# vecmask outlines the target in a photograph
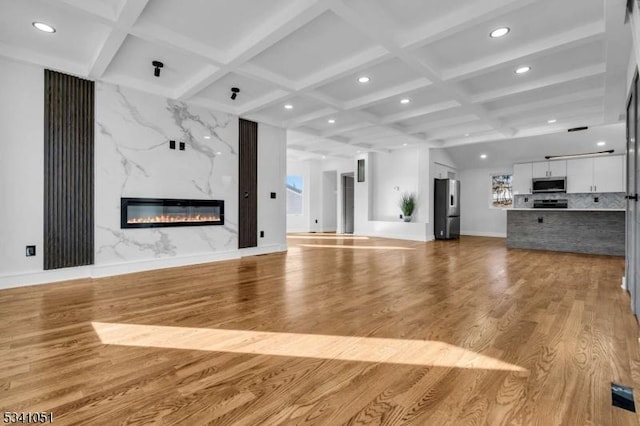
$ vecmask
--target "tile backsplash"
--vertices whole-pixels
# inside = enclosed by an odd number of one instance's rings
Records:
[[[573,208],[577,209],[584,208],[621,209],[626,208],[625,193],[586,193],[574,194],[559,193],[555,194],[536,194],[514,195],[514,208],[533,208],[533,201],[543,199],[568,199],[568,208]],[[594,201],[597,197],[598,202]]]

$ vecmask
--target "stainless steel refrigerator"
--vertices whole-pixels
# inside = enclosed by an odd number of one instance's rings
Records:
[[[459,238],[460,232],[460,181],[452,179],[435,179],[434,190],[434,233],[436,239],[452,239]]]

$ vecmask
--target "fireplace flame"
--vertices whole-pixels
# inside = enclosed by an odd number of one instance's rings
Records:
[[[182,223],[186,222],[190,223],[207,222],[217,222],[221,220],[219,216],[213,215],[195,215],[191,216],[183,215],[159,215],[156,216],[129,218],[127,220],[127,224],[138,224],[161,223]]]

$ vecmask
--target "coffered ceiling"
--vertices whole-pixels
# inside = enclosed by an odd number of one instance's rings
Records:
[[[288,146],[302,158],[327,155],[349,158],[358,151],[386,151],[417,144],[446,147],[565,131],[571,127],[620,123],[624,112],[626,76],[631,48],[630,29],[624,22],[624,0],[230,0],[0,0],[0,55],[97,80],[101,80],[189,102],[290,129]],[[35,20],[55,26],[55,34],[40,33],[31,26]],[[491,38],[490,31],[505,26],[511,30],[505,37]],[[165,65],[159,78],[153,76],[152,60],[162,61]],[[235,100],[230,100],[231,86],[242,89]],[[531,71],[519,75],[513,71],[526,65]],[[369,77],[368,83],[358,82],[359,77]]]

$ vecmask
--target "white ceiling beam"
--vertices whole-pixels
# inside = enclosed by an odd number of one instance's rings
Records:
[[[603,113],[603,105],[601,105],[573,108],[567,110],[560,114],[556,114],[555,118],[561,123],[555,125],[561,128],[565,128],[567,122],[572,122],[578,120],[582,117],[587,117]],[[548,114],[543,113],[541,114],[529,114],[525,117],[509,120],[509,123],[516,128],[520,128],[543,123],[548,126],[547,120]]]
[[[482,103],[519,94],[525,92],[565,83],[590,77],[601,75],[606,72],[606,63],[597,64],[539,79],[516,85],[508,86],[478,94],[471,97],[471,101],[475,103]]]
[[[342,134],[356,130],[359,130],[364,128],[368,128],[374,126],[370,123],[366,122],[361,122],[359,123],[355,123],[338,127],[331,129],[325,131],[320,133],[320,136],[326,138]]]
[[[203,107],[209,109],[211,109],[222,112],[235,115],[240,115],[237,108],[230,105],[215,101],[210,99],[202,98],[194,98],[189,100],[189,103]]]
[[[301,126],[307,123],[325,117],[329,117],[339,111],[334,108],[323,108],[323,109],[301,116],[286,122],[286,127],[290,129],[296,128]]]
[[[0,57],[3,57],[20,62],[36,65],[47,69],[51,69],[85,78],[87,77],[87,69],[85,65],[71,61],[64,60],[57,56],[53,56],[37,53],[33,51],[13,46],[0,42]]]
[[[506,66],[524,61],[532,61],[540,57],[584,44],[604,37],[605,33],[604,21],[593,22],[562,33],[547,37],[516,49],[502,52],[443,71],[443,79],[448,82],[466,79]]]
[[[375,46],[351,57],[346,60],[330,66],[319,71],[300,81],[297,85],[296,89],[300,91],[312,90],[342,78],[353,74],[383,62],[391,57],[387,50],[379,46]]]
[[[394,114],[382,118],[382,123],[390,123],[397,122],[412,118],[426,115],[431,114],[437,112],[459,107],[461,105],[456,101],[446,101],[440,103],[431,105],[424,107]]]
[[[99,22],[102,24],[109,26],[113,26],[116,20],[117,12],[109,7],[105,3],[98,1],[72,0],[42,0],[45,2],[67,11],[74,13],[79,13],[88,18]]]
[[[234,71],[243,64],[245,69],[252,68],[246,62],[256,56],[319,16],[328,9],[322,0],[298,0],[292,5],[283,9],[276,17],[264,23],[233,47],[225,56],[221,68],[207,75],[206,73],[191,81],[189,85],[184,85],[179,94],[179,98],[189,98],[221,78],[228,73]],[[286,89],[293,89],[293,84],[289,82],[284,84]],[[262,73],[254,73],[253,78]],[[274,78],[280,78],[274,74]],[[188,47],[187,50],[194,51]]]
[[[579,101],[602,98],[604,96],[605,92],[604,88],[598,88],[584,91],[545,99],[539,101],[520,104],[514,106],[493,110],[492,114],[498,117],[513,115],[537,109],[547,108]]]
[[[125,40],[129,32],[146,6],[149,0],[125,0],[121,7],[117,18],[111,31],[93,59],[89,69],[89,77],[95,79],[100,79],[109,65],[117,54]]]
[[[430,130],[435,129],[441,128],[449,126],[455,126],[468,123],[475,122],[479,123],[481,122],[478,117],[472,114],[470,114],[439,120],[423,123],[409,127],[407,130],[408,133],[418,133]]]
[[[345,109],[359,109],[374,105],[385,101],[390,98],[412,91],[425,88],[433,84],[427,78],[420,78],[393,87],[369,94],[345,103]]]
[[[499,131],[509,135],[514,133],[513,129],[505,128],[500,121],[490,116],[486,109],[480,105],[471,103],[467,94],[453,83],[445,83],[434,66],[423,61],[418,60],[412,55],[398,46],[386,28],[391,28],[393,25],[385,14],[371,5],[365,9],[355,10],[336,0],[331,6],[334,13],[367,36],[384,47],[399,59],[431,81],[446,93],[454,100],[458,101],[464,109],[476,115]]]
[[[282,102],[292,97],[292,93],[288,91],[279,89],[274,91],[248,102],[239,108],[239,115],[249,114],[254,112],[268,107],[280,102]]]
[[[452,12],[437,20],[428,22],[421,27],[407,33],[400,37],[398,41],[402,48],[412,50],[429,44],[487,21],[525,7],[535,2],[535,0],[497,0],[488,2],[475,0],[468,5]]]

